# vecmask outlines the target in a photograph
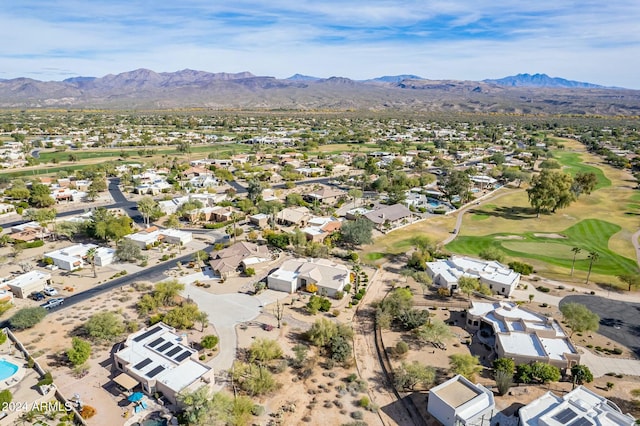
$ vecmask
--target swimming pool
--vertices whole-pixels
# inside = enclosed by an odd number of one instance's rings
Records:
[[[19,370],[19,366],[16,365],[4,359],[0,359],[0,381],[5,380],[14,375]]]

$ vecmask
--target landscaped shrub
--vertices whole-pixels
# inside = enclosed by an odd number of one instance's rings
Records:
[[[202,338],[201,342],[201,346],[206,349],[214,349],[217,345],[219,341],[218,337],[214,335],[207,335]]]
[[[536,287],[537,290],[544,293],[548,293],[552,290],[550,288],[542,286],[540,286]]]
[[[533,271],[533,266],[522,262],[514,261],[508,264],[509,267],[516,272],[521,274],[524,275],[528,275],[532,273]]]
[[[96,409],[91,406],[87,405],[85,405],[81,408],[80,414],[83,419],[88,419],[92,417],[97,413]]]
[[[37,386],[42,386],[51,385],[53,382],[52,374],[49,372],[47,372],[43,377],[37,384]]]

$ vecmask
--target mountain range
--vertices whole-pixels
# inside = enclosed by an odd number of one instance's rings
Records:
[[[286,79],[255,75],[249,72],[233,73],[213,73],[187,69],[175,72],[157,73],[146,68],[100,77],[75,77],[60,81],[45,82],[27,78],[0,80],[0,108],[32,108],[45,107],[68,108],[162,109],[198,107],[202,108],[263,110],[274,109],[310,110],[322,109],[383,111],[390,110],[479,112],[533,114],[590,114],[640,116],[640,91],[599,86],[594,84],[549,77],[545,74],[520,74],[499,79],[482,81],[430,80],[414,75],[385,76],[361,81],[340,77],[322,78],[296,74]]]

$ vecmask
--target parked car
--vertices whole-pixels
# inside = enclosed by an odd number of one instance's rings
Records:
[[[46,287],[43,289],[43,293],[48,296],[54,296],[58,295],[58,291],[55,288],[51,287]]]
[[[55,299],[51,299],[44,303],[40,305],[42,307],[46,309],[51,309],[58,306],[62,305],[64,301],[64,298],[53,298]]]
[[[36,301],[40,301],[45,299],[47,297],[41,292],[32,292],[29,297],[34,300]]]

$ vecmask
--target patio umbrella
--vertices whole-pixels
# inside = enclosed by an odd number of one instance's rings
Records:
[[[134,393],[130,395],[127,399],[132,402],[137,402],[144,398],[144,394],[141,392],[134,392]]]

